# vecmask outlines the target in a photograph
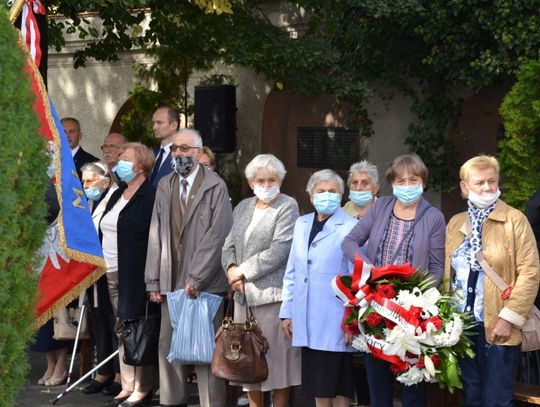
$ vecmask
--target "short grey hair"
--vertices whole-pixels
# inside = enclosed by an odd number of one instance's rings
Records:
[[[247,165],[245,169],[245,176],[248,181],[250,181],[254,179],[258,170],[264,169],[276,175],[282,182],[285,177],[286,173],[285,168],[283,164],[278,158],[271,154],[260,154],[253,158]]]
[[[357,162],[351,165],[349,172],[347,183],[349,187],[355,174],[360,173],[365,173],[369,177],[370,177],[372,181],[375,186],[380,186],[379,180],[379,176],[377,167],[366,160],[362,160],[364,161]]]
[[[317,185],[321,182],[326,182],[335,181],[338,185],[339,193],[343,195],[345,188],[343,179],[334,171],[330,169],[323,169],[312,174],[308,181],[307,185],[306,190],[311,197]]]
[[[112,174],[107,164],[101,161],[95,161],[97,162],[88,163],[84,164],[81,168],[81,173],[85,171],[89,171],[93,172],[98,175],[103,177],[108,178],[112,181]]]
[[[188,133],[192,135],[193,137],[193,144],[195,144],[191,147],[195,147],[202,148],[203,146],[203,141],[200,132],[194,129],[190,128],[184,128],[177,131],[173,139],[174,140],[177,136],[182,134],[184,133]]]

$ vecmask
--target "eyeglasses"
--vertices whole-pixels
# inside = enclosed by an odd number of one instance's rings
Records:
[[[171,152],[175,153],[178,149],[179,150],[184,153],[186,153],[190,151],[192,149],[198,149],[201,147],[194,147],[186,145],[180,145],[172,144],[170,148]]]
[[[112,149],[116,150],[120,148],[120,146],[112,144],[105,144],[100,147],[102,151],[106,149]]]

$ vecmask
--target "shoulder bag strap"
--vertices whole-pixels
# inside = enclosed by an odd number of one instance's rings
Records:
[[[426,212],[430,209],[430,206],[427,206],[420,212],[407,232],[401,241],[393,256],[391,261],[390,264],[393,264],[402,249],[402,247],[405,242],[414,229],[417,224],[422,218]]]
[[[509,289],[510,286],[498,275],[485,259],[482,252],[478,251],[475,256],[485,273],[501,292],[504,292]]]

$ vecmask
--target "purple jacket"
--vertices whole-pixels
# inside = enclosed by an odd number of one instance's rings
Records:
[[[437,287],[443,277],[445,244],[445,221],[442,213],[431,205],[422,197],[417,209],[417,214],[425,207],[430,207],[415,226],[413,233],[413,256],[412,265],[420,271],[429,270],[429,275],[435,279]],[[396,198],[392,196],[385,196],[378,199],[346,237],[342,244],[342,249],[346,257],[353,262],[357,253],[364,259],[372,265],[377,257],[377,250],[381,244],[388,221],[393,210]],[[358,248],[368,241],[366,250],[364,255]]]

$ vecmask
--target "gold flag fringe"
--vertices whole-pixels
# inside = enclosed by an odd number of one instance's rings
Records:
[[[67,293],[44,313],[33,321],[31,326],[33,330],[37,330],[50,319],[51,319],[56,312],[63,307],[67,306],[70,302],[79,297],[82,292],[94,284],[106,273],[106,267],[99,267]]]
[[[65,306],[78,297],[85,290],[94,284],[106,271],[106,266],[102,257],[78,251],[67,247],[65,237],[65,232],[63,223],[62,210],[60,210],[58,218],[58,226],[60,234],[60,246],[71,259],[98,267],[94,271],[76,286],[67,293],[44,313],[33,321],[32,328],[36,330],[47,322],[60,308]],[[56,183],[55,188],[60,208],[62,208],[61,181],[60,137],[50,109],[47,92],[40,73],[24,44],[24,38],[19,30],[19,41],[24,45],[20,47],[23,51],[28,64],[31,68],[44,103],[45,116],[53,135],[55,160],[57,164],[55,170]],[[25,0],[17,2],[22,6]]]

